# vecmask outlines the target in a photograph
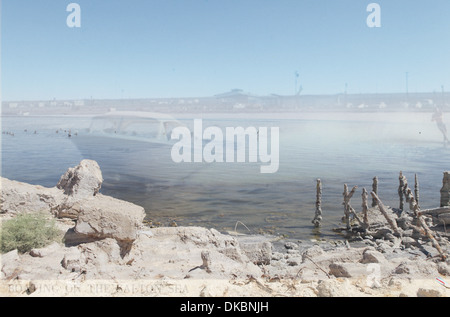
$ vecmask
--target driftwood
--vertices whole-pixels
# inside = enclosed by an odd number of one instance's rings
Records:
[[[395,220],[391,218],[386,209],[386,208],[377,195],[373,192],[371,192],[372,197],[374,198],[377,203],[378,207],[380,211],[383,215],[394,232],[397,236],[401,236],[401,234],[400,229],[399,229]]]
[[[441,256],[444,261],[447,257],[445,253],[442,250],[439,244],[435,238],[434,237],[433,233],[429,228],[425,222],[424,218],[421,216],[420,215],[417,219],[419,223],[424,230],[427,237],[431,240],[433,247],[435,247]]]
[[[441,214],[450,213],[450,206],[446,207],[442,207],[430,209],[427,209],[420,211],[421,216],[422,215],[426,215],[437,216]]]
[[[424,215],[431,216],[435,222],[435,223],[440,224],[445,226],[450,224],[450,206],[448,207],[443,207],[431,209],[427,209],[419,212],[419,215]],[[446,226],[445,229],[446,231]]]
[[[344,213],[346,225],[347,230],[351,229],[350,220],[350,216],[352,213],[352,209],[353,209],[350,205],[350,200],[355,192],[357,188],[355,185],[349,193],[347,184],[344,184],[344,193],[343,191],[344,201],[343,203],[344,207]],[[354,209],[353,212],[354,214]]]
[[[412,223],[406,218],[402,219],[401,229],[397,223],[394,213],[389,212],[390,208],[387,208],[380,199],[375,191],[371,190],[372,201],[379,210],[386,220],[394,235],[401,238],[405,230],[411,229],[423,236],[427,238],[438,252],[442,260],[446,260],[448,255],[442,249],[438,241],[440,237],[442,239],[445,237],[450,238],[450,233],[444,232],[436,233],[428,227],[425,216],[432,216],[436,218],[443,224],[450,224],[450,206],[428,209],[421,211],[418,203],[419,195],[419,183],[417,175],[415,173],[415,180],[414,193],[408,186],[407,178],[400,171],[398,192],[401,210],[404,211],[405,206],[405,202],[409,204],[409,208],[412,213],[413,219]],[[343,231],[352,229],[350,222],[351,215],[359,224],[359,229],[363,229],[365,234],[369,237],[374,235],[377,231],[371,231],[368,216],[369,209],[368,204],[368,191],[363,187],[362,194],[362,216],[357,214],[350,204],[350,201],[358,186],[354,186],[350,192],[346,183],[344,184],[343,201],[345,217],[343,219],[346,224],[346,228],[332,229],[336,231]],[[321,191],[320,180],[318,180],[317,187],[316,214],[321,211],[319,202],[321,197]],[[378,180],[375,176],[372,189],[377,189]]]
[[[439,244],[435,238],[432,231],[428,226],[425,221],[421,212],[420,213],[420,208],[412,193],[411,189],[407,188],[406,187],[404,191],[408,198],[410,205],[410,209],[414,212],[414,216],[417,220],[417,221],[420,226],[424,231],[425,235],[428,237],[432,244],[434,248],[438,251],[441,256],[441,257],[444,261],[447,257],[446,255],[441,248]]]
[[[361,221],[361,220],[356,213],[356,211],[352,208],[353,207],[349,205],[349,207],[350,215],[354,215],[353,216],[357,221],[361,227],[365,229],[365,225],[363,221]]]
[[[321,180],[319,179],[317,179],[316,192],[316,207],[315,216],[312,222],[316,228],[319,227],[320,227],[322,219],[321,199],[322,195],[322,187]]]

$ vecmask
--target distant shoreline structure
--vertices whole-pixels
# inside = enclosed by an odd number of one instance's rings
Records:
[[[33,115],[56,114],[96,114],[111,111],[129,110],[180,113],[213,113],[222,112],[226,113],[279,112],[314,111],[361,111],[365,112],[380,111],[411,111],[426,112],[433,111],[436,106],[441,107],[445,111],[450,110],[450,92],[395,93],[373,93],[349,94],[345,93],[321,95],[294,95],[286,96],[273,94],[264,96],[254,95],[239,89],[234,89],[228,92],[209,97],[141,98],[119,99],[94,99],[36,100],[2,101],[2,115]]]

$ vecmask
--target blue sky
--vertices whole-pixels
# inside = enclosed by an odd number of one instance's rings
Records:
[[[113,98],[181,97],[210,96],[236,88],[258,95],[278,94],[285,95],[293,94],[295,87],[295,71],[299,73],[298,83],[303,87],[302,94],[331,94],[344,92],[346,83],[348,93],[405,92],[407,71],[409,92],[435,91],[450,90],[450,0],[390,0],[383,1],[347,0],[88,0],[3,0],[1,16],[1,54],[2,100]],[[366,7],[371,1],[381,5],[381,28],[368,28]],[[68,28],[66,7],[73,1],[81,6],[81,28]]]

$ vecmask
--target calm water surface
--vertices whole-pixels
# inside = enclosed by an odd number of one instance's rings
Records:
[[[2,134],[2,176],[11,179],[51,187],[55,186],[62,174],[85,158],[98,158],[105,180],[100,192],[144,206],[148,219],[166,224],[173,220],[179,225],[195,225],[215,228],[221,231],[234,230],[237,221],[244,223],[252,232],[283,234],[295,239],[308,239],[314,237],[339,238],[331,229],[338,226],[343,213],[342,196],[344,182],[350,187],[357,185],[359,189],[352,200],[353,207],[358,211],[361,207],[361,194],[363,186],[370,192],[373,176],[379,177],[379,196],[387,205],[398,207],[397,189],[399,171],[403,171],[412,186],[415,172],[419,176],[421,208],[438,207],[443,172],[450,169],[450,149],[443,145],[441,135],[430,119],[432,114],[405,114],[361,115],[332,114],[315,116],[291,115],[257,117],[248,114],[233,118],[210,115],[203,119],[203,126],[232,127],[280,127],[280,168],[276,174],[260,174],[259,169],[261,163],[213,163],[179,164],[176,169],[170,159],[170,147],[153,165],[137,148],[120,159],[113,153],[95,153],[100,150],[92,144],[92,157],[82,154],[74,141],[83,136],[83,129],[89,126],[91,118],[85,117],[2,117],[2,131],[15,134]],[[322,179],[324,223],[318,234],[311,224],[315,209],[315,187],[317,178]],[[185,116],[181,121],[192,128],[194,116]],[[239,223],[238,231],[245,233],[247,229]],[[147,172],[152,169],[159,171],[150,176]],[[72,133],[71,139],[67,135],[70,128]]]

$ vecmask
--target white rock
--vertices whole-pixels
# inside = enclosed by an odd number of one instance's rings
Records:
[[[69,168],[63,176],[60,179],[56,187],[63,190],[66,195],[73,196],[79,198],[84,198],[96,195],[100,190],[103,180],[102,174],[99,166],[97,162],[92,160],[82,160],[79,165],[73,168]]]
[[[72,272],[82,272],[83,270],[84,264],[81,258],[81,251],[76,247],[71,247],[68,252],[66,252],[61,262],[61,265],[66,269]]]
[[[1,213],[17,214],[27,212],[34,212],[49,211],[59,205],[64,200],[64,196],[62,191],[56,188],[46,188],[41,186],[28,184],[11,180],[4,178],[0,178],[0,184],[1,182],[0,191]]]
[[[383,254],[375,250],[367,249],[363,254],[363,258],[361,262],[362,263],[382,263],[386,261],[386,259]]]
[[[143,208],[134,204],[99,194],[95,198],[86,200],[80,204],[80,212],[74,229],[76,233],[97,239],[112,238],[122,241],[133,241],[136,239],[143,220],[145,216],[145,212]]]
[[[53,242],[53,243],[46,247],[37,249],[33,249],[30,251],[30,255],[33,257],[38,257],[42,258],[47,256],[53,253],[58,251],[61,247],[59,243],[55,242]]]
[[[4,274],[6,278],[7,278],[11,277],[18,268],[18,264],[20,260],[19,254],[17,249],[1,255],[1,270]]]

